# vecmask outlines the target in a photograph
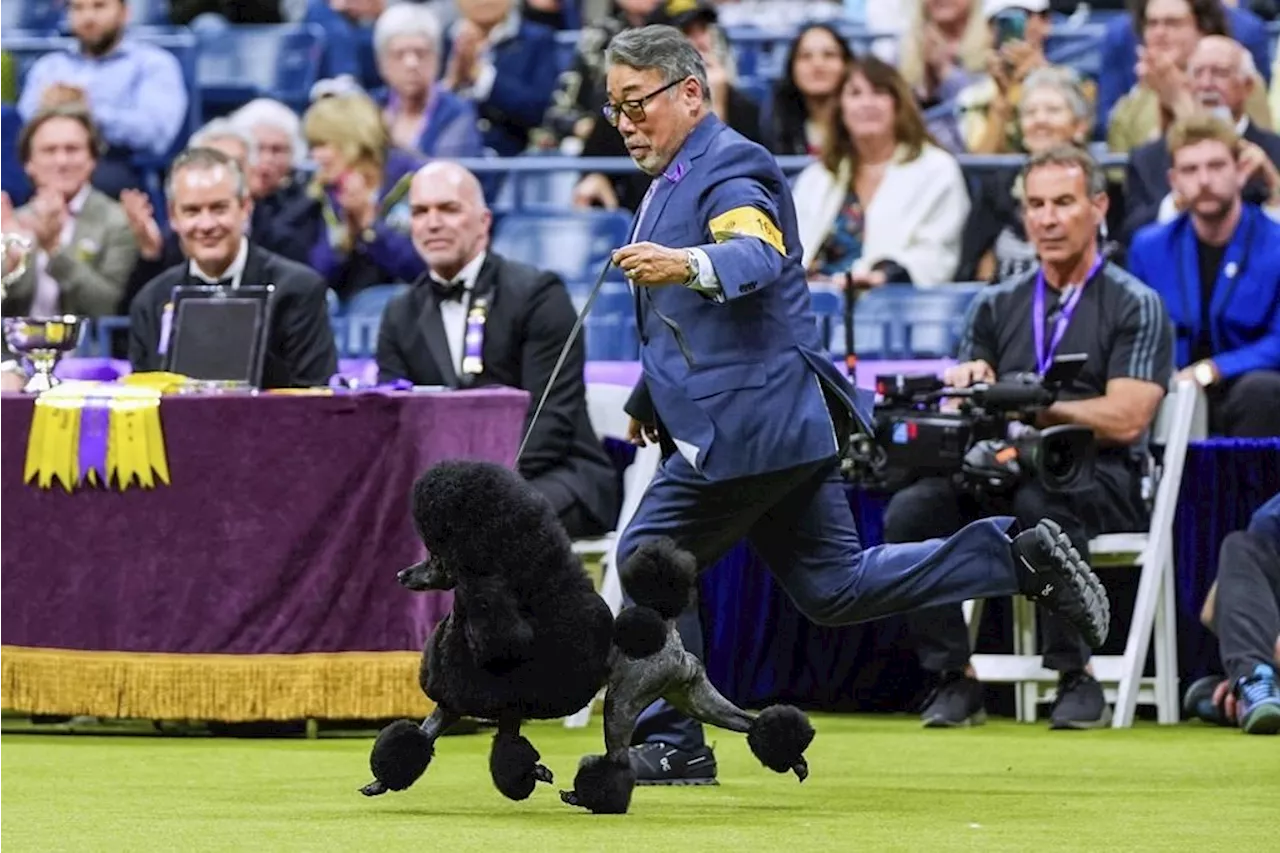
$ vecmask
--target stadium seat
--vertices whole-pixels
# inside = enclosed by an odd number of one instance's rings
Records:
[[[0,26],[6,32],[25,31],[32,35],[48,35],[57,33],[63,17],[65,0],[11,0],[7,5],[0,7]]]
[[[299,25],[247,25],[201,30],[198,34],[200,49],[198,78],[201,98],[211,112],[226,112],[259,97],[273,98],[301,111],[307,107],[310,89],[319,77],[324,32],[317,24]]]
[[[541,213],[527,212],[505,214],[495,229],[492,246],[495,253],[558,274],[565,281],[595,281],[600,270],[615,248],[625,245],[629,234],[631,217],[623,211],[565,211]],[[610,271],[610,279],[622,280],[621,272],[615,268]]]
[[[891,285],[868,291],[859,298],[854,309],[854,343],[857,354],[865,358],[904,359],[940,358],[952,356],[960,339],[968,306],[972,299],[985,285],[978,283],[953,283],[926,289],[900,285]],[[814,310],[829,328],[828,345],[834,355],[843,356],[846,350],[843,317],[843,298],[838,292],[815,289],[813,289]]]
[[[383,313],[388,302],[395,296],[407,289],[410,285],[400,284],[375,285],[364,289],[350,298],[342,315],[346,327],[344,337],[338,337],[335,329],[340,357],[351,358],[370,358],[375,355],[378,333]]]
[[[1161,460],[1149,532],[1106,534],[1090,542],[1090,560],[1094,566],[1133,567],[1140,569],[1137,596],[1123,655],[1094,655],[1090,661],[1096,679],[1102,684],[1108,702],[1114,702],[1113,728],[1131,727],[1137,703],[1155,705],[1160,724],[1176,724],[1180,718],[1178,681],[1174,547],[1174,518],[1189,441],[1204,437],[1204,423],[1200,416],[1203,393],[1194,383],[1187,381],[1175,384],[1162,403],[1153,427],[1151,444]],[[976,654],[970,659],[981,682],[1016,684],[1017,716],[1023,722],[1035,722],[1038,702],[1052,700],[1059,673],[1044,668],[1036,650],[1036,607],[1029,599],[1014,596],[1014,655]],[[981,600],[965,604],[972,639],[982,613]],[[1154,638],[1154,676],[1144,678],[1148,649]]]
[[[635,323],[634,297],[626,283],[609,281],[605,283],[584,323],[583,331],[587,359],[598,361],[633,361],[639,359],[639,341]],[[573,283],[568,285],[575,308],[580,312],[594,281]]]

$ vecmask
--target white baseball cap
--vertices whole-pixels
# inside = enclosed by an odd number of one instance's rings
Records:
[[[1002,12],[1012,9],[1021,9],[1031,13],[1043,13],[1048,11],[1050,7],[1049,0],[984,0],[983,7],[984,18],[989,20]]]

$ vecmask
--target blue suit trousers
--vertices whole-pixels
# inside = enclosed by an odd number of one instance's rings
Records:
[[[862,548],[836,458],[746,478],[711,482],[696,472],[684,457],[674,453],[663,462],[619,544],[620,566],[642,541],[666,535],[695,556],[701,571],[711,567],[738,542],[747,538],[800,611],[815,624],[835,626],[864,622],[925,607],[1016,594],[1019,588],[1008,535],[1014,518],[996,517],[973,522],[949,538]],[[639,721],[632,742],[660,741],[688,751],[703,745],[701,727],[661,701],[648,708]],[[696,606],[682,616],[678,624],[687,649],[700,655],[703,644]]]

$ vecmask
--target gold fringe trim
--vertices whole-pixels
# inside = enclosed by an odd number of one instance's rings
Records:
[[[311,719],[371,719],[426,716],[434,707],[418,686],[419,652],[348,652],[327,654],[247,655],[132,653],[0,646],[0,704],[4,709],[26,713],[168,720],[212,720],[228,722]]]

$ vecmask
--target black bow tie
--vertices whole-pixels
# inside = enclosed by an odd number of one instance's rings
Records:
[[[432,279],[432,286],[436,294],[438,301],[442,302],[451,301],[462,302],[466,290],[465,283],[460,280],[447,283],[442,283]]]

